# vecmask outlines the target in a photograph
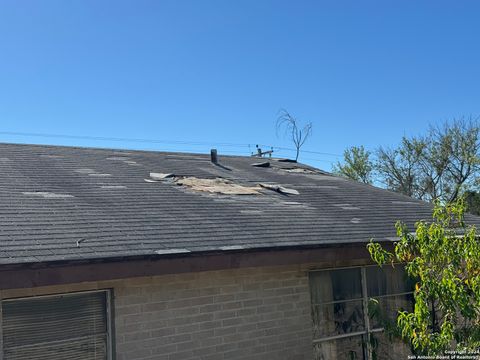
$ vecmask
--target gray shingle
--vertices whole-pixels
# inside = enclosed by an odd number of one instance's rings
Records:
[[[220,163],[230,171],[210,163],[208,155],[134,151],[32,145],[0,144],[0,264],[92,259],[146,255],[155,256],[169,253],[171,249],[186,249],[192,252],[221,251],[227,249],[329,245],[348,242],[367,242],[372,237],[382,240],[395,236],[394,223],[400,219],[412,226],[414,221],[430,218],[431,210],[430,205],[391,192],[339,178],[306,166],[272,160],[270,168],[250,166],[259,160],[248,157],[219,156]],[[283,195],[263,188],[261,195],[218,195],[192,191],[168,182],[145,182],[151,172],[208,178],[223,177],[251,187],[261,182],[273,183],[298,190],[300,195]],[[307,169],[305,173],[288,171],[295,168]]]

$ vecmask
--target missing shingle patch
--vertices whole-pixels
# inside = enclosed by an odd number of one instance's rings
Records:
[[[240,210],[241,215],[242,214],[251,215],[257,215],[265,213],[261,210]]]
[[[98,177],[107,177],[111,176],[111,174],[103,173],[92,173],[88,174],[89,176]]]
[[[297,195],[300,193],[297,190],[288,188],[277,184],[260,183],[254,186],[250,186],[237,183],[232,180],[219,177],[213,179],[201,178],[190,176],[177,176],[171,173],[152,173],[149,174],[150,178],[145,178],[144,181],[149,183],[162,182],[169,182],[195,191],[221,195],[259,195],[263,193],[262,188],[274,191],[286,195]]]
[[[54,159],[61,159],[65,157],[60,155],[47,154],[43,154],[41,155],[40,156],[40,157]]]
[[[187,249],[183,248],[173,248],[171,249],[167,249],[155,250],[155,253],[159,255],[177,254],[186,253],[190,253],[191,251]]]
[[[34,196],[46,198],[72,198],[75,196],[68,194],[60,194],[49,192],[23,192],[24,195],[30,196]]]
[[[246,247],[242,245],[232,245],[230,246],[224,246],[220,247],[220,250],[225,251],[241,250],[246,249]]]
[[[184,178],[179,178],[175,180],[175,184],[197,191],[201,191],[205,192],[222,194],[233,195],[255,195],[260,194],[258,187],[254,187],[237,184],[229,180],[221,178],[211,179],[204,179],[193,177],[186,177]]]
[[[349,221],[352,223],[357,224],[361,222],[361,219],[359,218],[353,218]]]
[[[110,174],[102,173],[98,173],[96,170],[88,168],[79,168],[81,169],[76,169],[73,171],[80,174],[84,174],[89,176],[98,177],[107,177],[112,175]]]
[[[1,163],[10,162],[11,160],[11,159],[4,157],[0,157],[0,161]]]
[[[88,168],[82,168],[74,170],[74,172],[75,172],[82,174],[91,174],[96,172],[95,170]]]
[[[111,156],[106,158],[106,160],[115,161],[121,161],[129,165],[135,166],[139,164],[135,161],[129,159],[131,158],[127,156],[121,156],[123,155],[129,155],[132,153],[113,153],[120,156]]]
[[[309,169],[308,169],[297,167],[299,168],[282,168],[281,170],[289,173],[293,173],[308,174],[316,174],[320,173]]]
[[[119,156],[115,156],[111,157],[107,157],[106,160],[119,161],[125,161],[130,159],[129,157]]]
[[[103,189],[126,189],[127,187],[128,186],[120,185],[101,185],[100,188]]]
[[[345,203],[341,204],[335,204],[332,206],[339,207],[344,210],[360,210],[361,208],[350,204],[348,203]]]
[[[126,161],[122,161],[125,163],[132,166],[136,166],[139,165],[136,161],[130,160],[124,160]]]
[[[392,201],[392,204],[403,205],[420,205],[420,203],[411,201]]]

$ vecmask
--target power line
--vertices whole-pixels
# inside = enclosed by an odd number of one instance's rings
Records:
[[[308,158],[302,157],[298,160],[301,162],[304,160],[315,161],[319,162],[323,162],[328,163],[332,165],[336,163],[335,162],[330,160],[315,158]]]
[[[344,155],[338,154],[330,153],[314,151],[306,150],[300,150],[301,153],[306,153],[322,155],[338,157],[340,157]],[[263,144],[262,144],[258,146],[273,147],[274,149],[283,150],[292,151],[296,152],[296,149],[292,148],[281,147],[275,146],[271,146]]]
[[[74,135],[58,134],[38,133],[16,132],[0,131],[0,135],[23,136],[33,137],[56,138],[61,138],[83,140],[109,141],[124,142],[156,143],[163,144],[191,145],[208,146],[213,145],[229,147],[249,147],[249,144],[227,143],[212,142],[188,141],[182,141],[160,140],[156,139],[134,138],[109,137],[97,136]]]
[[[140,138],[111,137],[99,136],[75,135],[44,133],[18,132],[6,131],[0,131],[0,135],[35,137],[50,138],[57,138],[83,140],[105,141],[126,142],[133,142],[159,144],[180,145],[203,146],[220,146],[225,147],[248,148],[250,153],[253,146],[252,144],[239,143],[219,142],[191,141],[180,141]],[[338,154],[306,150],[301,150],[301,153],[338,157],[343,155]],[[272,148],[278,151],[285,151],[296,152],[296,149],[287,147],[273,146],[262,144],[257,145],[268,148]],[[331,161],[322,159],[310,158],[308,160],[331,162]],[[243,151],[223,151],[225,152],[243,154]]]

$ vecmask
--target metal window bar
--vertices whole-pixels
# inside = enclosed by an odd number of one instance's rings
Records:
[[[307,271],[310,273],[314,272],[333,271],[338,270],[353,269],[357,269],[365,267],[378,267],[378,265],[374,264],[372,265],[360,265],[350,266],[334,267],[330,267],[318,269],[311,269]]]
[[[380,266],[376,264],[370,264],[368,265],[357,265],[351,266],[333,267],[329,267],[318,269],[309,269],[308,272],[310,273],[314,272],[331,271],[340,270],[360,268],[370,268],[374,267],[378,268]],[[394,263],[394,265],[398,265],[400,266],[402,265],[398,263]]]
[[[3,323],[2,304],[2,300],[0,296],[0,360],[4,360],[3,340]]]
[[[330,305],[332,304],[349,302],[365,300],[364,299],[363,295],[362,297],[343,300],[339,300],[324,302],[316,303],[314,302],[310,305],[315,306]],[[368,298],[380,299],[389,297],[406,295],[415,293],[413,291],[409,291],[407,292],[393,293],[389,294],[379,295],[373,296],[371,297],[367,295]]]
[[[372,358],[372,350],[370,342],[368,340],[370,336],[370,318],[368,312],[368,305],[367,286],[366,271],[365,267],[362,267],[361,270],[362,293],[363,297],[363,308],[365,328],[367,330],[365,331],[367,338],[366,344],[367,350],[367,358]]]
[[[324,337],[316,339],[313,340],[313,343],[319,343],[334,340],[351,337],[353,337],[366,334],[366,330],[362,330],[364,331],[351,332],[351,333],[335,335],[327,337]]]
[[[363,295],[362,297],[343,300],[339,300],[324,302],[316,303],[312,303],[312,306],[318,306],[329,305],[333,304],[350,302],[361,301],[363,300]]]
[[[107,332],[107,360],[115,360],[115,356],[114,337],[113,333],[114,329],[113,324],[114,319],[113,312],[113,289],[106,289],[106,310]]]
[[[415,293],[413,291],[409,291],[407,292],[395,293],[380,295],[372,296],[371,298],[377,299],[390,297],[406,295]]]
[[[369,267],[379,266],[374,264],[375,265],[356,266],[348,267],[331,268],[311,270],[310,272],[329,271],[333,271],[345,269],[360,269],[361,273],[362,289],[362,297],[353,299],[332,301],[321,303],[312,303],[312,306],[328,305],[338,303],[342,303],[362,300],[365,326],[365,330],[354,332],[313,339],[313,344],[316,344],[324,342],[363,335],[365,335],[367,339],[367,359],[372,360],[372,351],[370,343],[368,340],[370,334],[375,333],[383,332],[385,328],[370,328],[370,319],[368,315],[368,302],[370,298],[367,293],[367,287],[366,268]],[[413,290],[408,292],[395,293],[376,296],[372,298],[384,298],[404,295],[413,294]]]

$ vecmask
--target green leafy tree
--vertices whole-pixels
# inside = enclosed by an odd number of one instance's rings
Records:
[[[413,197],[423,199],[425,191],[422,186],[422,182],[426,182],[422,177],[422,169],[419,165],[425,156],[426,142],[424,139],[410,138],[403,137],[399,147],[392,149],[378,148],[377,155],[376,167],[380,176],[381,181],[388,189]]]
[[[367,183],[383,184],[386,188],[421,200],[433,202],[437,200],[445,202],[452,202],[467,192],[477,188],[480,182],[480,125],[477,119],[457,119],[441,126],[431,126],[426,135],[409,137],[404,136],[398,146],[393,148],[385,148],[381,147],[373,154],[365,150],[362,146],[349,148],[344,151],[344,159],[333,166],[333,172],[342,176],[355,180]]]
[[[371,154],[370,152],[365,150],[363,146],[354,146],[344,151],[344,159],[343,163],[337,162],[337,164],[333,166],[333,173],[347,178],[365,183],[372,183],[373,164],[370,158]]]
[[[461,119],[435,127],[431,127],[425,136],[407,138],[403,137],[399,146],[392,149],[378,148],[375,166],[379,177],[378,181],[384,184],[387,188],[421,200],[452,202],[461,196],[463,192],[472,188],[479,181],[480,163],[480,125],[476,119]]]
[[[442,354],[447,350],[472,351],[479,349],[480,345],[480,243],[474,226],[467,226],[464,221],[464,202],[459,200],[455,203],[443,206],[436,204],[433,213],[433,220],[429,222],[423,220],[416,223],[414,234],[404,224],[399,222],[395,226],[400,240],[394,244],[393,252],[387,251],[378,243],[373,241],[368,244],[368,249],[373,260],[381,266],[398,263],[404,264],[407,274],[416,281],[414,296],[414,311],[399,311],[396,324],[397,331],[405,341],[409,342],[417,353],[431,355]]]

